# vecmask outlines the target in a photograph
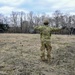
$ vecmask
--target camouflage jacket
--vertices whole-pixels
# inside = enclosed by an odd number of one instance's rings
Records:
[[[53,28],[46,26],[36,26],[35,28],[37,31],[38,29],[40,33],[40,37],[41,41],[47,42],[50,41],[51,35],[51,34],[53,31],[57,31],[61,29],[59,28]]]

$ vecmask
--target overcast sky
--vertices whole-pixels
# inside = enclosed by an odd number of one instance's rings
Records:
[[[2,13],[6,15],[10,14],[12,11],[23,11],[27,13],[31,11],[33,11],[35,13],[40,13],[38,14],[45,13],[50,14],[54,12],[55,10],[59,10],[64,13],[75,14],[75,0],[0,0],[0,13]]]

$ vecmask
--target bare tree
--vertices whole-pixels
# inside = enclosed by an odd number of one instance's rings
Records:
[[[40,16],[39,15],[35,15],[37,16],[34,16],[34,22],[36,26],[39,24],[40,20]]]
[[[33,27],[34,23],[33,19],[34,20],[33,16],[33,12],[31,11],[28,15],[29,26],[29,30],[31,34],[33,31]]]
[[[53,15],[54,17],[56,27],[59,27],[60,21],[60,16],[61,14],[59,10],[56,10]]]
[[[18,24],[18,12],[12,12],[11,17],[12,26],[14,27],[14,32],[18,31],[17,30],[18,25],[17,27]]]
[[[2,14],[0,14],[0,23],[4,24],[3,23],[4,15]]]
[[[21,31],[22,33],[23,23],[23,17],[24,13],[22,12],[20,12],[20,23]]]

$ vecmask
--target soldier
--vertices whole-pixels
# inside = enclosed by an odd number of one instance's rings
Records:
[[[61,29],[57,28],[51,28],[47,25],[49,24],[48,20],[46,20],[42,23],[45,25],[41,26],[36,26],[35,29],[39,30],[40,34],[41,44],[40,51],[41,49],[41,60],[44,61],[46,60],[45,57],[45,48],[47,50],[47,61],[49,62],[51,58],[51,52],[52,48],[50,38],[51,40],[51,34],[53,31],[57,31]]]

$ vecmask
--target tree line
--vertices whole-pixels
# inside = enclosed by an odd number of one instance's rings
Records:
[[[32,11],[28,13],[22,12],[13,12],[9,15],[11,16],[5,16],[1,14],[0,15],[0,24],[8,24],[9,26],[9,28],[7,32],[10,33],[34,33],[37,31],[34,31],[34,26],[37,26],[42,25],[44,19],[47,18],[49,19],[49,26],[52,27],[61,27],[64,29],[60,32],[58,33],[67,34],[75,34],[75,15],[64,14],[62,13],[58,10],[56,10],[52,15],[44,14],[46,13],[40,14],[34,14]]]

